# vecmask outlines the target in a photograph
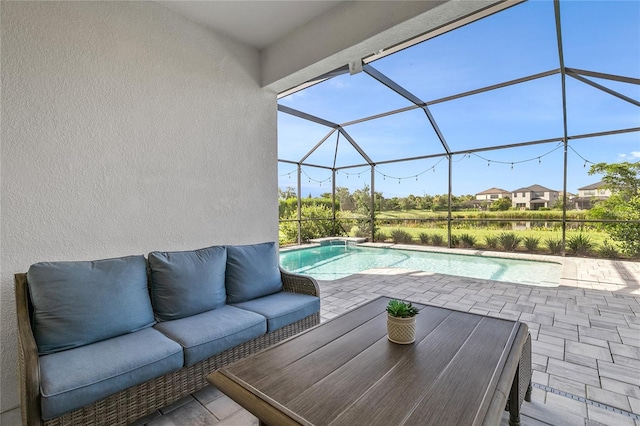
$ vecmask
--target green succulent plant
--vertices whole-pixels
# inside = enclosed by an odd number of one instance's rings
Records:
[[[416,307],[412,306],[411,302],[406,302],[393,299],[389,301],[386,309],[389,315],[396,317],[405,318],[413,317],[419,313],[418,309]]]

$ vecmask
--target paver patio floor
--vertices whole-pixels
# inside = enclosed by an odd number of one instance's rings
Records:
[[[522,321],[528,324],[532,338],[533,364],[534,368],[532,402],[523,402],[522,425],[640,425],[640,262],[567,258],[560,287],[540,287],[397,269],[376,269],[334,281],[320,281],[323,322],[381,295],[386,295],[476,313]],[[251,425],[259,423],[255,418],[212,386],[162,410],[146,423],[152,426],[169,425]],[[507,425],[506,412],[502,424]]]

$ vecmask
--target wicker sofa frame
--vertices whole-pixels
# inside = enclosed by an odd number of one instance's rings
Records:
[[[217,355],[193,365],[137,385],[111,395],[84,407],[47,421],[42,421],[40,399],[40,376],[38,351],[31,326],[32,305],[29,296],[26,273],[15,274],[16,306],[17,310],[21,409],[23,424],[32,425],[60,426],[65,425],[127,425],[202,388],[208,384],[205,378],[207,374],[228,364],[252,354],[314,326],[320,323],[320,313],[318,312],[289,325],[229,349]],[[320,296],[319,287],[314,278],[290,273],[280,269],[284,291]]]
[[[531,336],[528,332],[527,337],[524,344],[521,355],[516,374],[519,380],[514,380],[506,405],[505,410],[510,412],[509,420],[511,424],[519,424],[519,415],[523,401],[531,402],[532,384],[532,349]],[[511,406],[515,401],[516,405],[515,410],[511,410]]]

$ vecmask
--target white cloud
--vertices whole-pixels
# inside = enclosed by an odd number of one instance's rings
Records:
[[[628,154],[624,153],[622,153],[618,154],[618,157],[619,161],[633,160],[640,159],[640,151],[633,151]]]

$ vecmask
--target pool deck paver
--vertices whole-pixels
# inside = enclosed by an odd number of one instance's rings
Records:
[[[398,269],[375,269],[334,281],[320,281],[322,303],[321,314],[323,322],[381,295],[407,299],[480,314],[523,321],[528,324],[532,337],[533,367],[533,383],[532,402],[522,403],[522,425],[623,425],[640,426],[640,263],[627,261],[509,254],[510,257],[540,260],[547,258],[563,263],[563,275],[559,287],[540,287]],[[258,420],[213,387],[210,387],[139,423],[152,426],[171,425],[200,425],[233,426],[258,425]],[[507,425],[506,413],[501,424]]]

